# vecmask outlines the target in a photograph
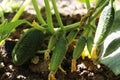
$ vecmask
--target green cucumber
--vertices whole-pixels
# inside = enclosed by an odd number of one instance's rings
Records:
[[[93,42],[93,37],[91,36],[87,38],[87,48],[89,52],[90,53],[91,53]]]
[[[113,3],[111,2],[114,0],[111,0],[108,5],[104,8],[101,14],[97,28],[94,40],[94,44],[98,45],[97,46],[101,44],[107,36],[109,33],[113,23],[114,19],[114,15],[115,11],[113,7]]]
[[[64,58],[67,48],[67,41],[65,37],[66,36],[61,36],[63,37],[59,37],[61,38],[57,41],[54,49],[53,52],[51,59],[50,66],[50,71],[51,71],[55,72],[58,68],[59,66],[62,62],[62,61]]]
[[[77,71],[76,70],[76,60],[80,57],[82,52],[83,52],[84,48],[85,48],[86,40],[85,36],[81,35],[83,36],[80,36],[77,42],[73,52],[73,56],[72,54],[73,57],[71,65],[71,72]]]
[[[26,62],[26,61],[32,57],[33,57],[33,54],[34,56],[37,50],[38,50],[44,39],[44,33],[39,30],[35,29],[36,28],[32,28],[30,29],[24,34],[23,35],[20,39],[16,44],[12,52],[12,56],[13,62],[15,65],[21,65]]]
[[[82,52],[84,49],[86,42],[86,38],[84,36],[80,36],[80,38],[79,38],[75,48],[73,52],[73,59],[77,60],[80,56]]]

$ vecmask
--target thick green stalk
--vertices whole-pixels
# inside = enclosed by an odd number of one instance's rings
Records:
[[[51,33],[54,33],[54,29],[52,21],[52,15],[49,2],[48,0],[44,0],[46,10],[47,22],[49,30]]]
[[[81,22],[76,22],[76,23],[65,26],[64,26],[63,30],[60,28],[55,28],[56,32],[56,34],[59,32],[63,31],[67,32],[73,30],[74,30],[79,27],[80,23]]]
[[[46,23],[43,18],[38,7],[38,5],[36,1],[37,0],[32,0],[32,3],[36,12],[36,15],[38,19],[41,24],[46,24]]]
[[[52,0],[52,4],[54,9],[57,20],[62,30],[64,31],[64,26],[61,19],[60,15],[57,8],[56,1],[57,0]]]
[[[27,6],[28,6],[31,1],[32,0],[26,0],[23,4],[22,6],[18,11],[11,21],[12,22],[13,22],[19,19],[19,18],[22,14]]]
[[[91,6],[90,5],[90,1],[89,0],[85,0],[87,8],[87,10],[89,10]]]
[[[80,27],[80,22],[77,22],[66,26],[64,26],[64,30],[67,31],[68,31],[78,28],[79,25]]]

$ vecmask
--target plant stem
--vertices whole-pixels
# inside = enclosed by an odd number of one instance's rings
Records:
[[[76,23],[68,25],[63,27],[63,30],[61,28],[57,28],[56,30],[56,34],[59,32],[63,31],[68,32],[68,31],[75,30],[77,27],[78,29],[78,27],[80,24],[80,22],[76,22]]]
[[[25,9],[31,1],[32,0],[26,0],[23,4],[22,6],[18,11],[11,21],[12,22],[13,22],[19,19],[19,18],[24,11]]]
[[[109,2],[109,0],[106,0],[103,5],[98,8],[96,8],[96,10],[92,15],[91,17],[90,15],[90,21],[92,21],[103,9]],[[76,23],[65,26],[64,26],[63,30],[68,31],[78,28],[78,26],[82,25],[79,23],[81,22],[76,22]],[[60,27],[59,29],[58,27],[57,32],[61,31]]]
[[[37,29],[42,30],[40,31],[45,31],[46,29],[42,26],[40,26],[37,22],[33,21],[31,25],[32,26]]]
[[[103,9],[109,2],[109,0],[106,0],[103,5],[97,8],[96,9],[95,11],[90,18],[90,20],[93,20]]]
[[[49,30],[51,33],[54,33],[54,29],[52,21],[52,15],[50,7],[49,2],[48,0],[44,0],[46,11],[47,22]]]
[[[90,21],[92,21],[103,9],[109,2],[109,0],[106,0],[104,4],[100,7],[96,9],[96,10],[92,15],[91,17],[90,15]],[[65,26],[64,27],[63,29],[66,31],[68,31],[78,28],[78,26],[82,25],[79,23],[81,22],[76,22],[76,23]],[[56,29],[59,31],[61,31],[61,29]]]
[[[46,24],[46,23],[43,18],[38,7],[36,0],[32,0],[33,5],[36,12],[36,15],[38,19],[41,24]]]
[[[113,4],[114,0],[110,0],[109,4],[112,6],[113,6]]]
[[[91,6],[90,5],[90,1],[89,0],[85,0],[87,8],[87,10],[89,10]]]
[[[57,0],[52,0],[52,4],[54,9],[57,20],[62,30],[64,31],[64,26],[61,19],[60,15],[57,8],[56,1]]]

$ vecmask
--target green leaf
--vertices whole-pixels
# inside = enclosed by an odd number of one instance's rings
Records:
[[[105,54],[104,56],[110,55],[109,54],[114,52],[114,51],[120,47],[120,37],[119,37],[115,39],[108,45],[108,47],[106,49]]]
[[[116,10],[115,17],[112,29],[111,30],[113,31],[120,30],[120,10],[118,10],[117,12]]]
[[[9,36],[12,31],[13,30],[20,25],[24,23],[26,23],[30,24],[28,21],[24,20],[16,20],[18,21],[10,22],[11,23],[6,22],[0,25],[0,42]]]
[[[119,40],[117,39],[120,39],[120,31],[115,31],[110,34],[108,36],[105,40],[103,44],[103,49],[101,58],[102,57],[107,56],[109,54],[112,54],[107,52],[112,52],[116,50],[116,48],[120,47],[120,45],[118,45],[119,43],[118,42]],[[112,46],[114,45],[112,44],[118,44],[116,45]],[[108,48],[111,48],[109,51]]]
[[[120,73],[120,46],[119,48],[109,55],[105,57],[104,57],[99,60],[100,62],[101,63],[105,65],[111,69],[114,73],[115,75],[119,75]]]
[[[101,55],[102,55],[99,60],[100,62],[101,63],[105,65],[111,69],[114,73],[116,75],[120,74],[120,31],[115,31],[111,33],[105,40],[103,46],[103,51]]]

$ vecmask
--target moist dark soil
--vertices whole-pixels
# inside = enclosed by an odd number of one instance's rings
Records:
[[[49,69],[48,68],[49,62],[45,62],[44,59],[44,54],[37,54],[34,56],[39,56],[39,62],[36,64],[31,63],[31,60],[28,60],[27,62],[20,66],[16,66],[12,63],[11,52],[13,48],[16,43],[16,41],[10,40],[6,40],[6,41],[1,50],[0,57],[0,80],[48,80]],[[90,59],[86,58],[84,60],[80,57],[77,61],[77,71],[71,73],[71,66],[72,54],[72,50],[69,50],[66,54],[66,55],[61,65],[63,69],[68,73],[66,74],[59,69],[57,71],[55,77],[56,75],[57,80],[120,80],[120,76],[115,76],[113,72],[105,66],[101,64],[97,65],[93,64],[93,63]]]
[[[5,42],[2,46],[0,52],[0,80],[48,80],[49,68],[48,70],[49,61],[47,62],[44,61],[44,54],[38,54],[34,55],[39,57],[39,61],[37,64],[33,64],[31,61],[31,59],[27,61],[27,62],[20,66],[15,66],[12,61],[11,53],[16,43],[19,39],[22,34],[23,34],[23,30],[26,29],[31,28],[30,26],[26,24],[23,24],[18,27],[17,27],[15,32],[11,33],[11,34],[8,39],[7,38]],[[72,47],[69,47],[64,59],[61,65],[64,70],[65,70],[67,74],[66,74],[59,69],[57,71],[55,77],[56,75],[57,80],[120,80],[120,75],[116,76],[107,66],[101,64],[97,65],[94,64],[90,59],[86,58],[84,60],[80,57],[77,61],[77,71],[75,72],[71,72],[71,64],[73,48],[74,44],[73,43]],[[64,25],[66,25],[74,23],[78,21],[80,21],[81,17],[83,13],[82,14],[72,13],[67,14],[66,11],[65,12],[61,12],[60,14]],[[31,22],[35,20],[36,22],[38,21],[35,14],[27,13],[29,12],[25,11],[20,18],[21,19],[25,19]],[[11,20],[15,13],[6,13],[5,16],[9,21]],[[57,21],[55,16],[53,13],[53,18],[54,26],[56,27],[60,26],[57,23]],[[47,47],[48,40],[45,40],[43,44],[42,49],[47,49],[46,45]],[[42,7],[41,11],[44,18],[45,20],[46,18],[45,13],[45,9],[43,8]],[[66,7],[65,3],[63,3],[62,6],[62,8],[64,8]],[[80,8],[85,8],[82,4],[82,7]]]

